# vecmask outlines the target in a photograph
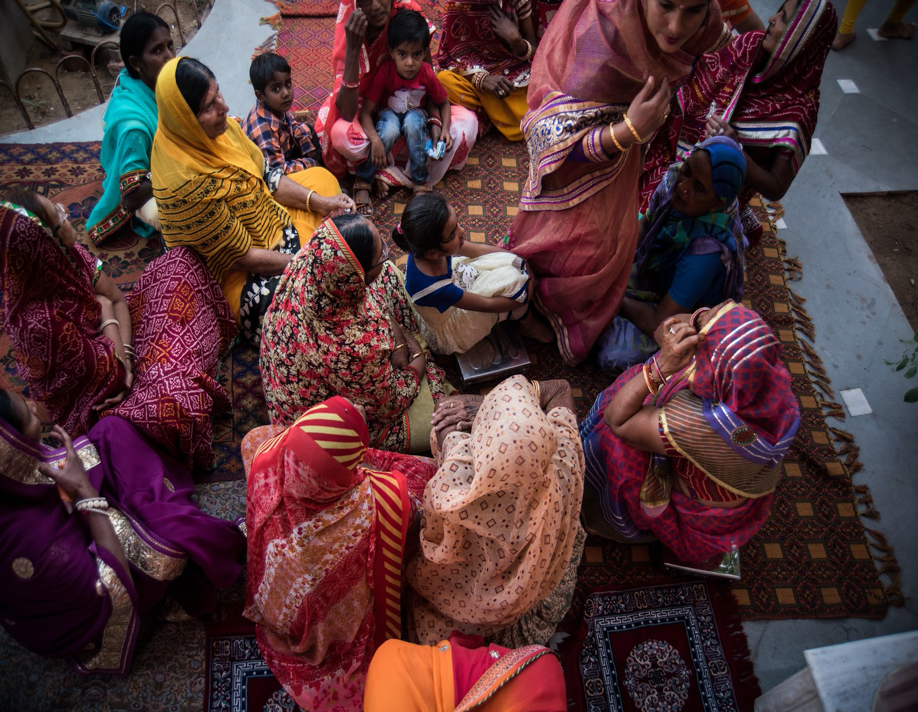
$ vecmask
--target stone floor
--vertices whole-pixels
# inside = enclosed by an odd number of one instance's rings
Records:
[[[882,520],[875,525],[895,547],[901,570],[905,607],[891,609],[883,620],[841,619],[750,622],[745,625],[761,686],[766,691],[803,667],[805,649],[918,628],[918,539],[910,531],[918,504],[918,466],[909,444],[918,441],[918,406],[902,403],[907,382],[883,363],[901,355],[900,338],[908,338],[918,324],[910,326],[843,201],[841,193],[918,189],[918,41],[873,41],[866,29],[878,27],[892,3],[868,4],[859,17],[857,41],[840,53],[831,52],[822,81],[822,102],[816,135],[826,155],[810,155],[784,202],[786,228],[779,234],[787,241],[789,254],[798,257],[804,266],[804,277],[792,287],[805,298],[817,331],[816,346],[836,390],[861,388],[873,412],[831,423],[854,434],[865,468],[854,480],[869,485]],[[183,54],[197,57],[215,70],[232,114],[245,115],[253,101],[247,73],[251,49],[266,39],[272,30],[257,21],[275,10],[262,0],[217,0],[209,17]],[[54,125],[1,138],[2,142],[88,141],[101,139],[100,122],[103,106]],[[779,6],[778,0],[751,0],[764,22]],[[858,93],[844,93],[838,80],[853,80]]]

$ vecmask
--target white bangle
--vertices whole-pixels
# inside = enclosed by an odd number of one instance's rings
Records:
[[[106,498],[100,496],[98,497],[88,498],[77,501],[74,505],[75,509],[81,512],[94,509],[104,510],[110,508]]]

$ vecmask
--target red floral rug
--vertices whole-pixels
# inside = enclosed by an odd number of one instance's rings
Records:
[[[638,712],[649,710],[740,712],[753,709],[754,701],[761,693],[753,668],[738,609],[728,587],[705,581],[675,581],[657,586],[608,588],[591,594],[585,602],[583,618],[561,645],[560,654],[566,677],[569,710],[580,712]]]

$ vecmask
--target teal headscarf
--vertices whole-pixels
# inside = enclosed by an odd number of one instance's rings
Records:
[[[125,68],[120,73],[103,118],[103,137],[101,153],[101,164],[106,175],[103,185],[103,194],[87,220],[87,231],[93,243],[98,244],[130,221],[134,232],[142,237],[149,237],[155,230],[122,208],[121,201],[125,189],[147,176],[150,171],[150,154],[157,127],[158,115],[155,94],[142,80],[132,78]]]

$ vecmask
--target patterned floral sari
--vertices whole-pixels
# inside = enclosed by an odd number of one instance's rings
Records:
[[[414,442],[418,451],[426,450],[433,404],[444,394],[444,373],[429,357],[425,379],[420,379],[411,368],[397,369],[389,359],[395,345],[390,319],[395,319],[404,329],[417,334],[418,327],[399,273],[392,264],[387,262],[380,277],[367,287],[362,267],[331,220],[323,223],[285,271],[265,319],[260,358],[261,370],[270,419],[273,423],[290,424],[308,408],[332,396],[341,395],[366,407],[371,446],[406,453]],[[426,424],[421,417],[411,420],[409,411],[420,398],[428,403]]]
[[[191,499],[195,487],[187,469],[173,459],[161,456],[126,420],[108,416],[73,443],[92,485],[109,501],[110,519],[129,565],[126,571],[114,554],[94,542],[82,516],[67,513],[56,484],[37,470],[39,461],[62,467],[66,454],[63,448],[53,450],[26,438],[0,418],[0,538],[4,543],[0,555],[0,621],[8,633],[23,646],[40,655],[65,658],[81,673],[125,674],[129,671],[140,627],[140,618],[169,591],[189,614],[201,615],[214,607],[216,587],[229,588],[243,571],[245,539],[234,524],[204,514]]]
[[[258,443],[247,484],[248,573],[245,615],[255,622],[259,647],[273,673],[303,709],[348,712],[361,711],[367,669],[374,650],[387,639],[401,636],[401,571],[409,525],[417,510],[417,502],[434,470],[432,465],[408,456],[374,458],[392,469],[378,472],[363,465],[369,435],[363,418],[348,400],[337,396],[307,410],[292,426],[265,440],[269,432],[252,432],[246,437]]]
[[[603,128],[619,120],[650,74],[674,85],[689,74],[695,56],[722,46],[729,38],[716,3],[711,1],[704,24],[677,53],[664,55],[647,29],[642,1],[567,0],[553,18],[533,62],[528,98],[530,110],[522,123],[530,158],[529,174],[508,242],[509,248],[532,264],[538,280],[535,300],[556,331],[560,351],[567,362],[575,364],[586,358],[597,338],[616,314],[624,294],[637,242],[637,190],[642,161],[639,149],[609,156],[596,146]],[[582,151],[583,160],[574,159],[575,150]]]
[[[707,54],[698,62],[688,83],[680,89],[672,103],[672,112],[664,130],[659,131],[648,151],[640,185],[642,206],[646,206],[654,190],[671,163],[685,159],[695,143],[703,140],[706,122],[713,114],[723,118],[734,128],[738,140],[747,149],[759,150],[774,157],[780,153],[789,158],[795,176],[808,154],[818,115],[821,77],[829,49],[837,28],[837,15],[829,0],[800,0],[796,12],[771,55],[764,58],[761,46],[765,33],[760,31],[744,33],[719,52]],[[753,193],[748,190],[740,195],[741,208],[747,204]]]
[[[583,544],[579,516],[583,487],[583,465],[575,415],[562,407],[543,413],[535,387],[521,375],[506,380],[486,396],[469,433],[456,431],[448,435],[438,456],[439,469],[424,494],[420,553],[409,564],[407,578],[415,592],[412,610],[416,639],[423,644],[434,644],[455,629],[464,633],[497,637],[497,642],[514,646],[547,642],[569,606],[576,577],[568,575],[578,566]],[[500,635],[511,629],[510,638]]]
[[[604,411],[624,384],[640,374],[641,364],[625,372],[599,397],[580,429],[586,462],[583,520],[588,530],[620,541],[635,542],[659,539],[683,561],[698,562],[745,544],[766,521],[783,459],[799,428],[799,409],[791,387],[791,377],[780,360],[780,345],[768,326],[755,312],[728,301],[702,330],[706,335],[692,364],[671,379],[656,397],[647,397],[645,404],[660,408],[659,427],[667,455],[652,455],[617,439],[603,419]],[[716,497],[708,492],[722,492],[725,499],[746,499],[739,507],[711,507],[696,500]],[[686,496],[675,486],[678,477],[695,496]]]

